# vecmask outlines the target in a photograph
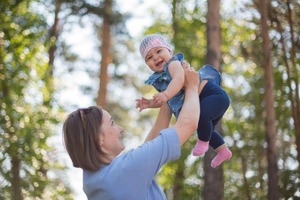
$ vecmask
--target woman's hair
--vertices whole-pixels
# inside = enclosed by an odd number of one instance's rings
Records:
[[[101,128],[103,115],[102,108],[97,106],[91,106],[91,107],[79,109],[69,114],[64,122],[63,127],[63,138],[65,146],[70,157],[73,163],[73,166],[92,171],[99,169],[100,165],[100,157],[99,136]]]

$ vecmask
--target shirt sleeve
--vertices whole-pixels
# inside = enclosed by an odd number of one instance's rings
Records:
[[[134,170],[135,173],[139,174],[140,181],[146,181],[150,184],[153,180],[154,177],[160,169],[165,163],[169,161],[179,159],[181,152],[179,139],[176,130],[173,128],[169,128],[161,131],[159,136],[152,140],[148,141],[136,149],[129,152],[124,158],[130,169]]]

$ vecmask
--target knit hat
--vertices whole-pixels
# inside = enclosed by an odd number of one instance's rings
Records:
[[[149,34],[151,35],[147,35],[142,41],[139,48],[141,56],[145,59],[148,52],[152,49],[156,47],[163,47],[167,48],[171,53],[172,51],[172,46],[159,34]]]

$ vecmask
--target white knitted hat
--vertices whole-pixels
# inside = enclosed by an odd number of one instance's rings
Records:
[[[151,35],[147,35],[142,41],[139,48],[141,55],[143,58],[145,60],[147,53],[152,49],[156,47],[163,47],[167,48],[171,53],[172,51],[172,46],[159,34],[149,34]]]

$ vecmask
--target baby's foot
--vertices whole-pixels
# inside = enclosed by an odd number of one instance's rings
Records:
[[[220,150],[212,161],[211,163],[211,167],[215,168],[216,167],[220,165],[223,161],[228,160],[232,157],[232,152],[227,148],[222,149]]]
[[[196,144],[192,152],[193,156],[203,155],[208,149],[209,146],[209,142],[208,141],[206,142],[198,139]]]

